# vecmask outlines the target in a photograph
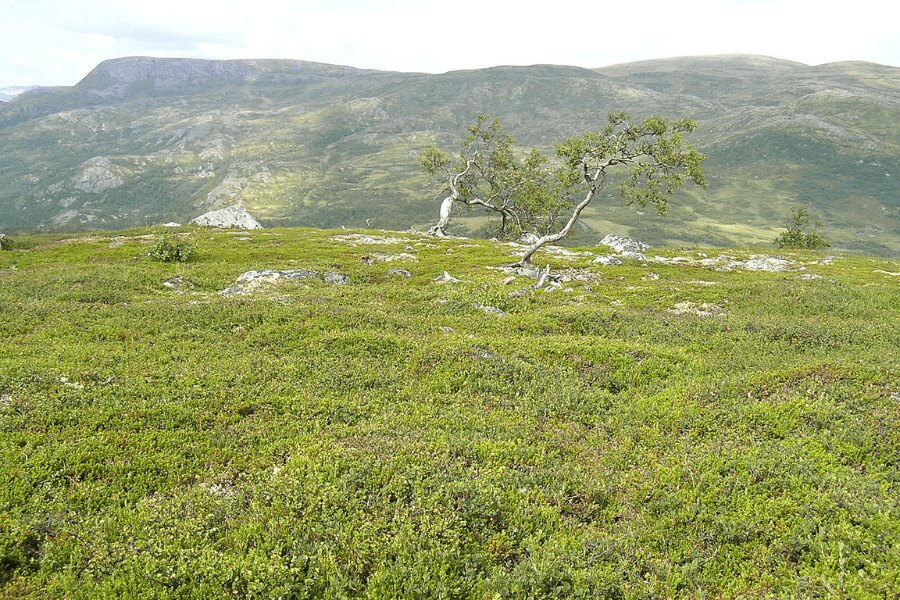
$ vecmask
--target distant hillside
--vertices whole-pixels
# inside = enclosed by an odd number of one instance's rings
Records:
[[[674,198],[668,218],[636,213],[610,198],[596,204],[585,223],[593,233],[631,233],[655,243],[770,243],[794,205],[806,205],[825,226],[825,235],[840,247],[884,254],[900,253],[900,207],[895,180],[900,174],[900,69],[867,63],[835,63],[816,67],[758,56],[716,56],[646,61],[591,70],[564,66],[499,67],[437,75],[381,72],[299,61],[267,60],[217,61],[178,59],[128,58],[104,62],[73,88],[40,88],[0,106],[0,230],[111,228],[187,219],[208,210],[240,201],[265,224],[332,226],[423,227],[435,217],[437,189],[418,171],[416,153],[428,143],[456,144],[466,123],[484,111],[501,117],[522,144],[549,149],[562,138],[600,125],[608,111],[626,110],[636,115],[692,116],[700,125],[694,142],[707,155],[711,189]],[[477,228],[482,221],[475,216],[460,227]]]
[[[9,87],[0,87],[0,102],[8,102],[21,94],[30,90],[35,89],[36,86],[13,86]]]

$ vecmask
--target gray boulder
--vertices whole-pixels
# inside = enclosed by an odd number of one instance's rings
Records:
[[[618,252],[627,252],[640,253],[650,248],[648,244],[642,242],[636,239],[617,235],[606,235],[597,245],[605,245],[612,248]]]
[[[239,204],[222,209],[208,212],[190,221],[193,224],[204,226],[221,228],[258,229],[263,229],[262,225],[257,221],[244,209]]]
[[[602,255],[594,259],[593,262],[599,264],[607,266],[615,266],[623,264],[621,259],[613,255]]]
[[[772,257],[760,255],[756,255],[745,261],[734,261],[728,265],[733,268],[738,268],[750,271],[779,272],[790,271],[791,265],[790,261],[776,257]]]

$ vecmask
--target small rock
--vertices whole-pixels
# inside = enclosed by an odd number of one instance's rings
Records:
[[[408,270],[397,268],[392,268],[387,271],[388,275],[400,276],[406,278],[412,277],[412,273]]]
[[[491,351],[483,348],[477,348],[469,355],[473,358],[487,360],[498,360],[502,358],[502,356]]]
[[[806,273],[807,274],[802,274],[798,276],[797,275],[797,279],[806,280],[812,280],[823,279],[823,276],[818,274]]]
[[[329,272],[324,273],[324,281],[329,284],[342,285],[349,283],[350,277],[341,273]]]
[[[643,253],[634,251],[625,251],[620,254],[622,258],[641,261],[646,261],[647,257]]]
[[[597,244],[608,246],[621,253],[628,252],[639,253],[650,248],[648,244],[642,242],[636,239],[622,236],[612,235],[607,235]]]
[[[85,386],[78,382],[74,382],[70,381],[67,377],[60,377],[59,381],[65,386],[74,389],[83,390]]]
[[[503,283],[504,285],[508,285],[512,283],[516,280],[515,276],[512,275],[504,279]]]
[[[401,253],[393,255],[387,255],[376,253],[372,253],[371,258],[379,262],[386,262],[403,261],[418,262],[418,258],[412,254],[406,253]]]
[[[174,222],[169,222],[161,225],[163,227],[167,227],[171,228],[176,227],[180,227],[181,225],[180,223]]]
[[[452,327],[446,326],[442,326],[438,328],[443,332],[446,333],[452,333],[455,331]]]
[[[591,262],[607,266],[612,266],[623,265],[622,260],[617,257],[613,255],[604,255],[596,258]]]
[[[504,316],[506,313],[501,309],[497,307],[478,304],[474,304],[475,308],[489,314],[500,316]]]
[[[317,272],[305,270],[253,270],[244,273],[237,279],[234,286],[221,291],[220,294],[227,296],[240,295],[247,294],[261,286],[267,284],[271,284],[282,280],[291,281],[298,281],[310,279],[316,279],[320,276]]]
[[[658,274],[654,272],[650,272],[642,279],[650,280],[652,281],[659,280],[660,276]]]
[[[456,283],[460,282],[460,280],[452,276],[445,270],[444,273],[434,278],[434,281],[438,283]]]
[[[689,264],[692,262],[690,258],[681,256],[669,258],[656,255],[652,260],[659,263],[673,265],[682,265]]]
[[[667,311],[677,315],[688,314],[693,314],[700,317],[720,317],[725,316],[721,306],[710,303],[704,303],[698,304],[691,302],[679,302]]]
[[[362,245],[382,245],[405,244],[410,241],[408,238],[400,238],[381,236],[376,236],[360,234],[341,234],[332,236],[332,240],[343,242],[351,246]]]
[[[729,263],[728,267],[739,268],[750,271],[777,272],[783,272],[789,270],[791,264],[788,260],[775,257],[756,255],[745,261],[737,261]]]
[[[179,275],[162,283],[163,286],[176,291],[181,292],[187,289],[193,289],[193,284],[182,276]]]

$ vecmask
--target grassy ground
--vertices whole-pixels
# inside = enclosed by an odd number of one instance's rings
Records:
[[[193,233],[199,253],[190,263],[173,265],[147,261],[150,229],[69,240],[58,237],[16,238],[18,249],[0,253],[0,594],[10,597],[139,598],[512,598],[811,597],[896,598],[900,587],[900,527],[897,514],[900,443],[899,288],[896,262],[841,255],[832,265],[811,264],[822,255],[798,254],[791,257],[822,279],[800,280],[797,273],[747,273],[633,262],[614,268],[552,258],[556,270],[573,269],[583,278],[553,292],[526,290],[525,278],[503,286],[504,273],[483,267],[509,262],[508,248],[485,242],[408,238],[392,246],[352,246],[332,239],[338,232],[288,229],[245,233]],[[311,280],[230,298],[218,294],[246,270],[301,267],[350,274],[347,286]],[[721,316],[676,315],[668,310],[680,302],[715,305]],[[419,261],[368,264],[375,253],[413,253]],[[439,284],[432,280],[445,269],[462,282]],[[387,273],[393,266],[410,270],[411,279]],[[499,307],[506,315],[488,314],[475,305]],[[180,275],[180,290],[163,286]],[[658,253],[697,255],[697,249]]]

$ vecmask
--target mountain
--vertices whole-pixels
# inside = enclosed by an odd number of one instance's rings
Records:
[[[599,199],[587,216],[582,234],[629,233],[656,244],[728,244],[770,243],[794,206],[807,205],[835,246],[889,255],[900,253],[900,206],[895,178],[900,176],[900,68],[856,62],[812,66],[765,57],[736,55],[645,61],[594,69],[549,65],[458,71],[440,75],[372,71],[300,61],[272,60],[217,61],[134,57],[103,62],[74,87],[36,89],[0,106],[0,230],[120,228],[189,218],[239,201],[264,224],[328,226],[423,227],[435,218],[439,188],[418,171],[416,153],[427,144],[457,145],[466,124],[482,111],[501,117],[522,145],[552,150],[554,142],[602,124],[607,112],[625,110],[636,115],[690,116],[700,123],[693,142],[706,154],[710,189],[685,191],[672,201],[667,218],[626,208],[613,197]],[[476,214],[457,223],[460,231],[476,230],[484,221]]]
[[[21,94],[36,88],[38,86],[12,86],[10,87],[0,87],[0,102],[8,102]]]

